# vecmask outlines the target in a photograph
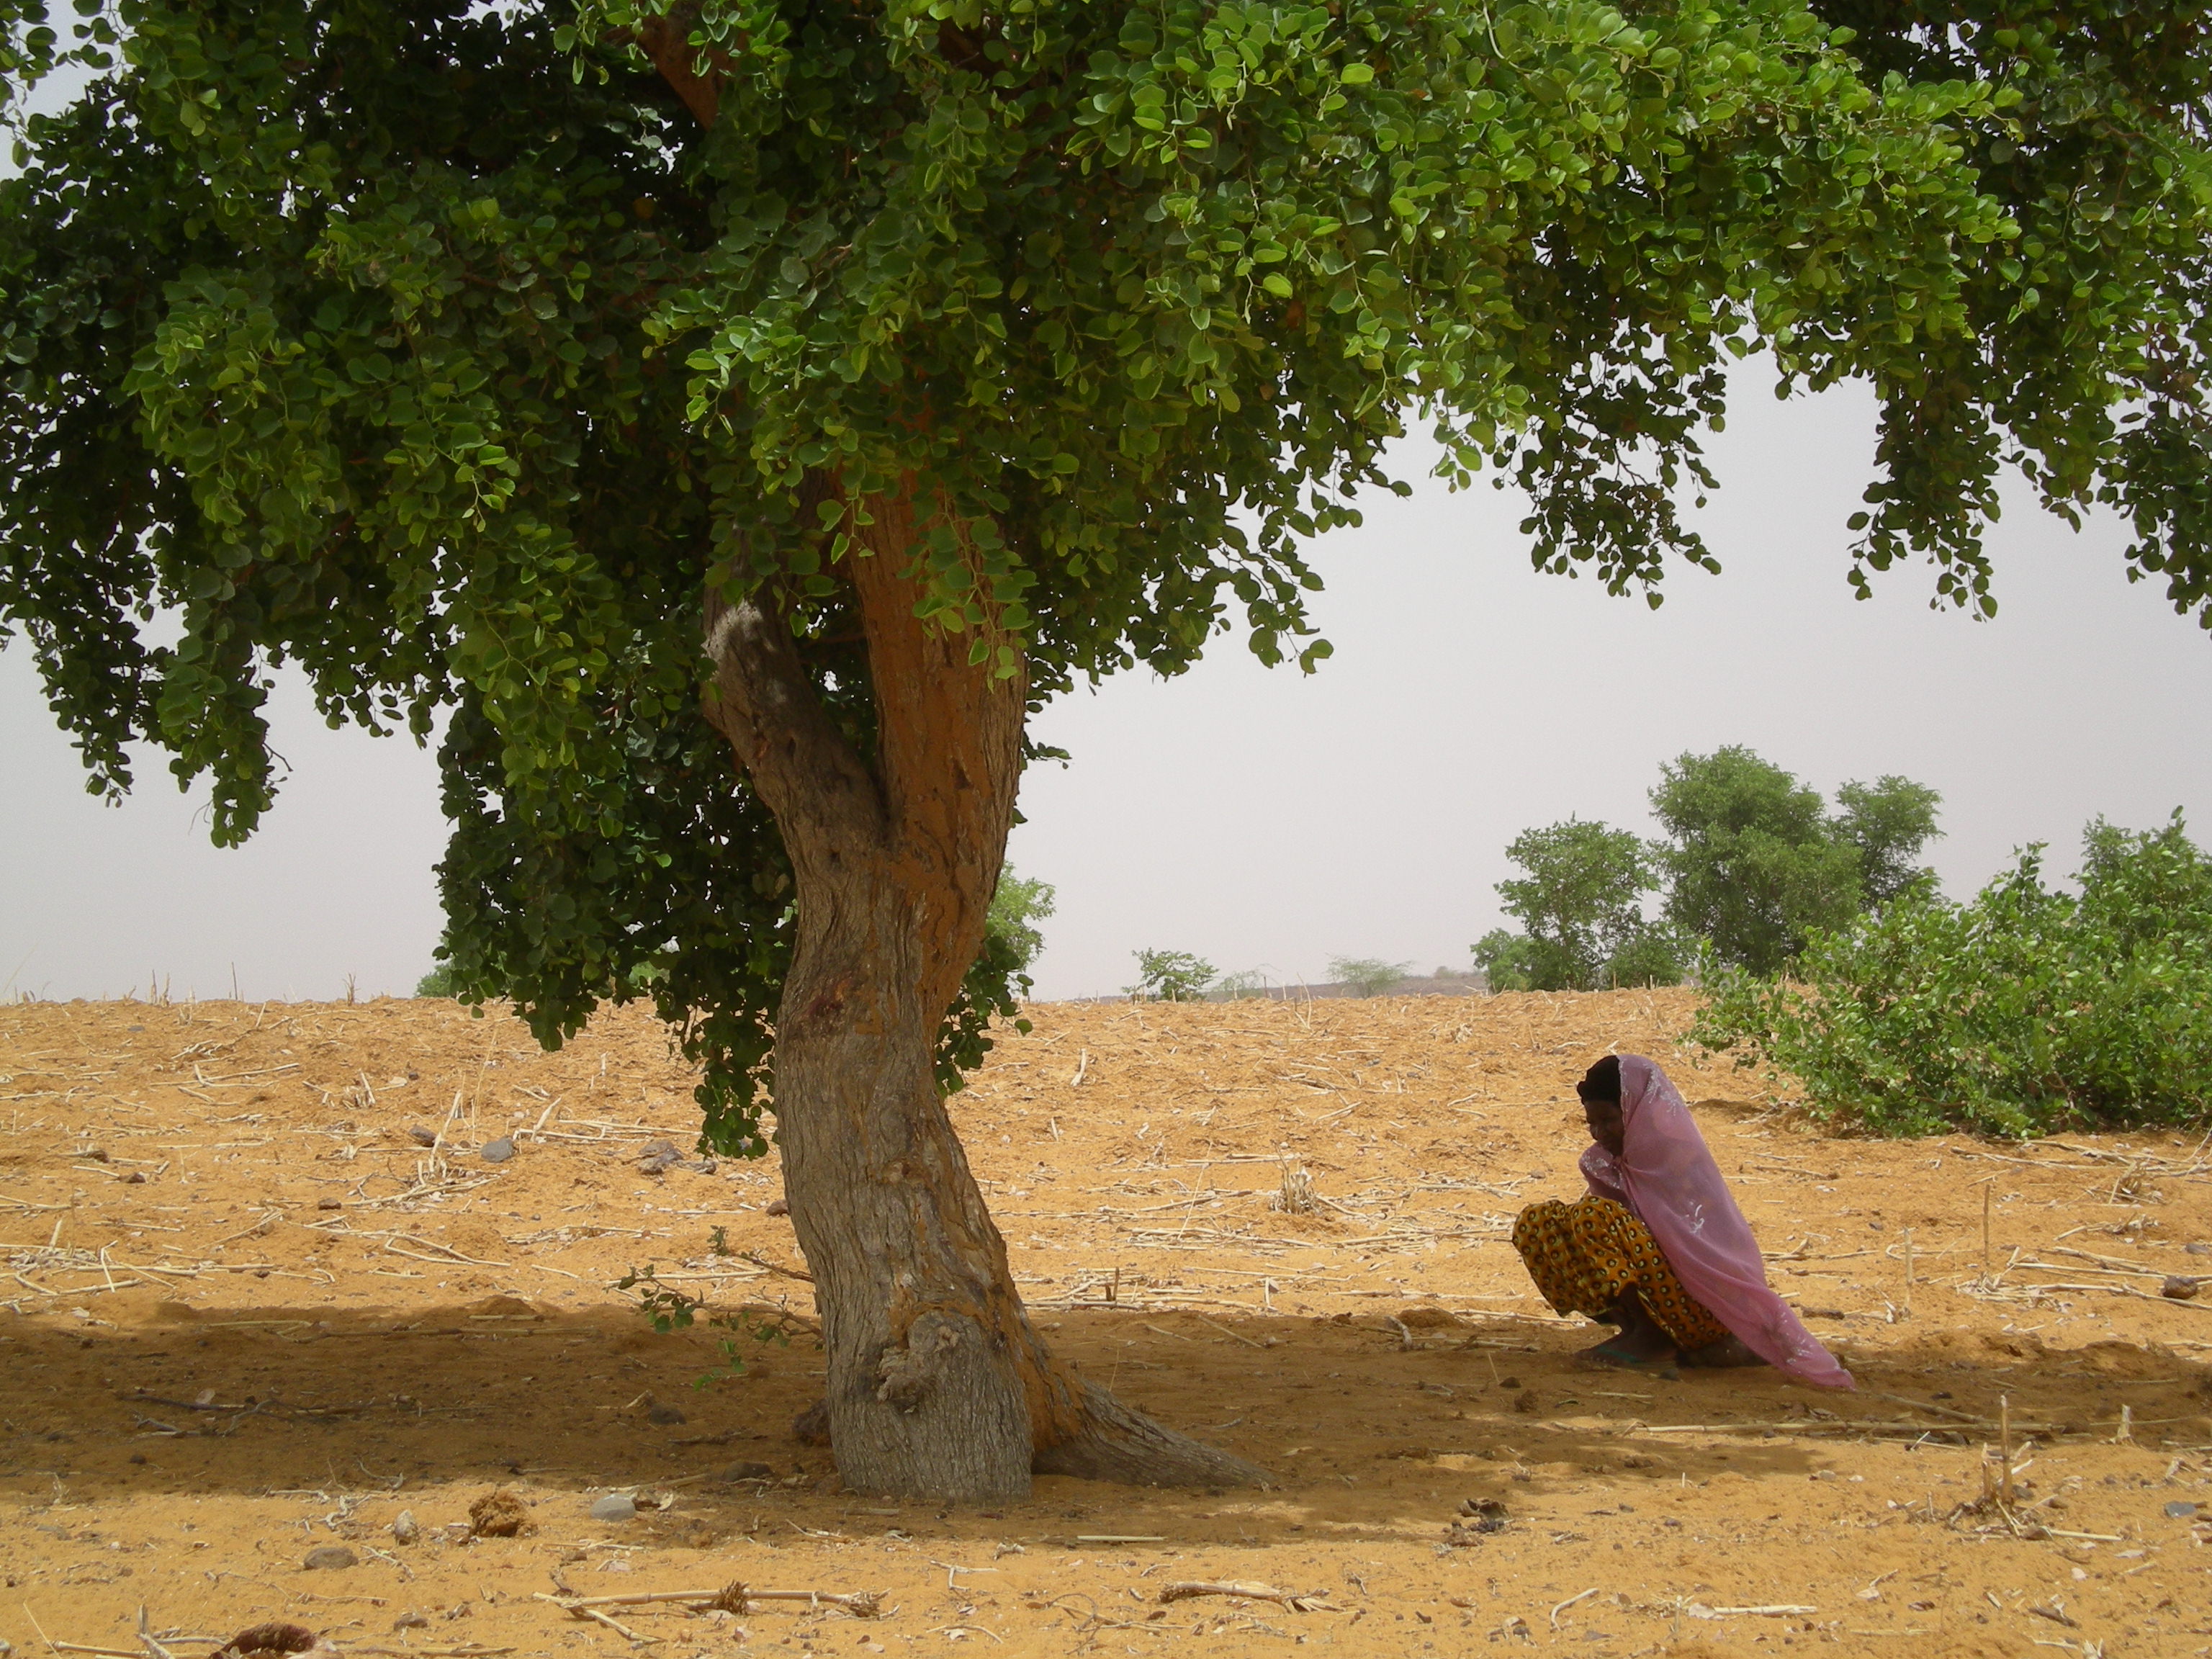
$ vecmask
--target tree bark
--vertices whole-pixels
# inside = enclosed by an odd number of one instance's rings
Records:
[[[945,633],[914,616],[918,586],[903,574],[921,528],[908,501],[871,501],[870,551],[847,561],[868,650],[878,726],[872,764],[858,756],[830,720],[773,599],[708,603],[708,642],[716,676],[708,707],[781,830],[797,877],[797,942],[777,1020],[774,1093],[790,1214],[815,1281],[828,1352],[826,1412],[839,1473],[861,1492],[982,1501],[1025,1496],[1034,1471],[1164,1485],[1266,1484],[1258,1467],[1152,1425],[1054,1358],[1025,1317],[1006,1255],[936,1088],[933,1056],[941,1019],[981,945],[1018,785],[1026,680],[969,664],[969,636]]]

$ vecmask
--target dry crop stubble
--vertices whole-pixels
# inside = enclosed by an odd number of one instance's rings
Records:
[[[343,1650],[621,1652],[617,1625],[690,1654],[750,1644],[896,1649],[955,1641],[1038,1654],[1175,1647],[1241,1653],[1291,1638],[1358,1655],[1571,1641],[1578,1652],[2026,1652],[2035,1639],[2118,1652],[2192,1652],[2208,1641],[2201,1574],[2212,1299],[2166,1297],[2164,1281],[2211,1268],[2212,1206],[2194,1138],[2073,1136],[2044,1145],[1830,1139],[1672,1048],[1693,1000],[1662,992],[1280,1004],[1041,1006],[952,1106],[1025,1288],[1054,1340],[1142,1410],[1269,1467],[1282,1484],[1262,1493],[1157,1492],[1042,1479],[1031,1500],[985,1513],[841,1492],[824,1451],[789,1437],[819,1377],[811,1299],[770,1162],[706,1166],[690,1155],[689,1079],[649,1020],[617,1012],[552,1056],[501,1015],[475,1022],[448,1003],[23,1005],[0,1013],[0,1637],[134,1650],[142,1604],[155,1632],[220,1634],[277,1616],[325,1631]],[[1677,1073],[1788,1293],[1861,1376],[1856,1395],[1818,1395],[1757,1373],[1635,1375],[1573,1370],[1591,1331],[1542,1307],[1504,1238],[1521,1203],[1573,1192],[1583,1134],[1571,1080],[1612,1048],[1651,1052]],[[789,1345],[744,1342],[744,1376],[690,1387],[722,1358],[705,1328],[656,1335],[611,1282],[650,1261],[662,1284],[776,1326]],[[515,1536],[467,1540],[470,1508],[502,1489],[528,1512]],[[2002,1413],[2014,1438],[2011,1501],[1980,1502]],[[759,1600],[760,1591],[880,1595],[880,1617],[823,1601]],[[1280,1209],[1286,1169],[1310,1177],[1311,1209]],[[310,1551],[337,1544],[356,1565],[304,1571]],[[629,1496],[635,1519],[593,1519],[606,1494]]]

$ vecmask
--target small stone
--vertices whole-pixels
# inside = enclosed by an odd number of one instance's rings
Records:
[[[790,1207],[787,1199],[780,1196],[764,1206],[763,1213],[769,1216],[787,1216],[790,1212]]]
[[[410,1545],[417,1542],[421,1535],[421,1528],[410,1510],[403,1510],[392,1523],[392,1532],[396,1542],[404,1545]]]
[[[417,1145],[425,1147],[433,1147],[437,1144],[438,1135],[433,1130],[419,1125],[408,1127],[406,1133],[410,1139]]]
[[[770,1466],[759,1462],[740,1461],[731,1464],[721,1471],[719,1479],[728,1483],[774,1479],[774,1472]]]
[[[2190,1243],[2185,1246],[2185,1253],[2192,1255],[2212,1255],[2212,1242],[2199,1241]]]
[[[479,1156],[486,1163],[499,1164],[510,1160],[514,1157],[516,1150],[515,1144],[511,1137],[501,1137],[485,1144],[480,1150]]]
[[[310,1551],[304,1559],[303,1567],[309,1571],[350,1569],[358,1564],[358,1557],[349,1548],[343,1546],[324,1546]]]
[[[2192,1502],[2185,1500],[2174,1500],[2165,1504],[2164,1513],[2168,1518],[2179,1519],[2192,1519],[2198,1513],[2198,1505]]]
[[[655,1425],[667,1426],[684,1424],[689,1419],[679,1407],[667,1403],[655,1402],[648,1406],[646,1414],[648,1421]]]
[[[635,1518],[637,1510],[633,1497],[624,1493],[610,1493],[597,1499],[590,1505],[589,1515],[592,1519],[601,1521],[626,1522]]]
[[[2202,1281],[2199,1278],[2191,1276],[2170,1275],[2163,1279],[2160,1294],[2166,1298],[2179,1300],[2193,1300],[2197,1296]]]
[[[343,1201],[336,1198],[325,1196],[319,1200],[316,1206],[319,1211],[335,1212],[343,1210]]]

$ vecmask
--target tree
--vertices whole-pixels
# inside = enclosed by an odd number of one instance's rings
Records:
[[[994,972],[1024,992],[1031,988],[1027,971],[1042,950],[1043,938],[1037,924],[1054,914],[1056,888],[1039,878],[1019,878],[1010,865],[1003,867],[986,915],[986,957],[996,951],[1000,958],[993,966]]]
[[[1926,842],[1939,834],[1935,823],[1942,797],[1936,790],[1891,774],[1869,785],[1855,781],[1844,783],[1836,793],[1839,810],[1832,823],[1835,836],[1857,849],[1862,903],[1865,908],[1879,911],[1910,889],[1933,883],[1933,872],[1917,862]]]
[[[1328,968],[1333,981],[1344,985],[1355,996],[1364,998],[1378,995],[1394,988],[1403,979],[1411,964],[1365,958],[1338,957],[1331,957]]]
[[[1492,929],[1470,948],[1477,971],[1482,975],[1486,988],[1493,994],[1524,992],[1541,988],[1556,988],[1563,981],[1564,970],[1549,957],[1536,941],[1505,928]]]
[[[1507,854],[1528,873],[1497,884],[1505,911],[1522,922],[1527,938],[1518,947],[1490,937],[1477,948],[1493,989],[1598,989],[1622,983],[1673,983],[1680,976],[1671,941],[1644,915],[1644,895],[1657,886],[1650,852],[1636,835],[1598,823],[1572,819],[1524,832],[1508,846]]]
[[[1139,663],[1174,674],[1236,613],[1261,659],[1316,662],[1299,539],[1356,520],[1355,490],[1390,485],[1385,447],[1420,421],[1458,483],[1494,462],[1530,494],[1535,558],[1652,598],[1668,555],[1711,562],[1674,507],[1735,356],[1763,347],[1792,386],[1868,378],[1887,422],[1863,561],[1928,553],[1960,603],[1986,598],[1978,537],[2008,457],[2061,508],[2109,499],[2136,525],[2133,562],[2191,609],[2207,599],[2203,176],[2195,14],[2107,0],[2059,14],[1875,12],[1867,46],[1796,0],[1624,13],[1571,3],[1100,6],[1066,0],[97,0],[58,30],[41,0],[0,0],[0,79],[23,170],[0,185],[0,623],[23,634],[99,791],[126,788],[134,741],[211,784],[216,840],[249,836],[276,793],[261,706],[280,664],[303,671],[330,719],[445,737],[447,958],[465,995],[510,997],[542,1042],[558,1043],[604,1001],[648,997],[698,1064],[707,1141],[757,1152],[772,1106],[797,1235],[818,1283],[835,1457],[855,1490],[982,1499],[1025,1492],[1033,1469],[1212,1485],[1260,1473],[1152,1425],[1071,1370],[1031,1328],[942,1103],[1012,994],[981,951],[1033,708],[1075,683]],[[22,118],[14,96],[68,61],[94,71],[64,111]]]
[[[1810,928],[1839,927],[1859,909],[1860,878],[1857,848],[1832,834],[1820,793],[1741,746],[1728,746],[1705,757],[1686,753],[1662,768],[1662,782],[1650,793],[1654,813],[1672,838],[1663,854],[1669,878],[1666,913],[1684,932],[1706,939],[1717,961],[1763,975],[1774,973],[1802,950]]]
[[[1215,979],[1215,968],[1191,952],[1141,949],[1134,953],[1139,966],[1139,981],[1124,989],[1133,998],[1170,1001],[1200,1000]]]

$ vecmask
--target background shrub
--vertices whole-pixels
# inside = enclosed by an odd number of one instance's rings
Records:
[[[1790,981],[1709,963],[1702,971],[1711,999],[1688,1033],[1692,1042],[1800,1079],[1814,1114],[1878,1133],[1910,1134],[1957,1127],[2018,1136],[2073,1127],[2200,1124],[2212,1105],[2212,861],[2190,841],[2179,811],[2162,830],[2135,834],[2098,821],[2087,828],[2078,897],[2045,884],[2040,845],[1963,906],[1911,887],[1882,911],[1810,936]]]

